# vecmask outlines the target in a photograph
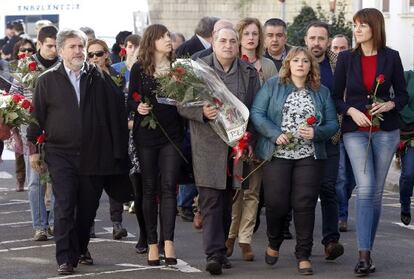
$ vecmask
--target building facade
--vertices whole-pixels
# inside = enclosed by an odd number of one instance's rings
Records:
[[[382,11],[385,18],[387,42],[388,46],[399,51],[402,61],[405,70],[414,70],[414,0],[364,0],[360,1],[363,8],[373,7]]]
[[[255,17],[264,23],[268,18],[277,17],[283,19],[289,23],[293,22],[293,18],[298,15],[304,4],[316,8],[319,3],[325,11],[329,12],[331,7],[340,2],[345,3],[346,7],[346,19],[351,20],[354,9],[352,0],[339,0],[335,1],[331,0],[274,0],[229,0],[225,1],[221,0],[148,0],[148,4],[151,22],[165,24],[171,31],[183,33],[187,39],[193,35],[196,25],[200,18],[207,16],[215,16],[230,19],[234,24],[244,17]]]

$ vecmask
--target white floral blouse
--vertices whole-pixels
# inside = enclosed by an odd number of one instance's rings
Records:
[[[287,134],[290,139],[290,143],[286,145],[278,145],[274,153],[274,157],[286,159],[302,159],[314,155],[315,150],[312,140],[303,139],[299,135],[299,128],[306,125],[306,119],[315,114],[315,107],[311,96],[312,92],[311,92],[302,87],[302,89],[298,89],[289,94],[284,105],[282,113],[283,113],[282,120],[281,129],[283,133]]]

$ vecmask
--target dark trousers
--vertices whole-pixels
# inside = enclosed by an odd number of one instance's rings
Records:
[[[158,191],[157,182],[159,173],[161,177],[160,190],[160,219],[163,237],[164,240],[174,240],[174,235],[176,212],[176,188],[178,181],[181,162],[182,159],[172,144],[169,143],[159,148],[154,148],[138,146],[138,155],[141,165],[143,189],[143,210],[145,223],[146,227],[148,244],[157,244],[157,225],[158,207],[156,199]]]
[[[312,157],[308,157],[300,160],[291,160],[276,158],[264,166],[263,181],[266,210],[267,232],[270,247],[278,252],[283,240],[283,229],[287,215],[292,207],[296,234],[296,245],[295,254],[297,259],[308,259],[311,254],[313,243],[313,235],[315,216],[315,210],[322,176],[323,160],[316,160]]]
[[[123,204],[123,203],[117,201],[109,197],[109,203],[110,207],[109,208],[110,212],[110,216],[111,222],[116,223],[122,223]]]
[[[328,141],[326,145],[327,157],[324,164],[323,175],[322,182],[320,190],[320,194],[322,217],[322,236],[323,234],[322,244],[326,245],[330,242],[337,242],[340,237],[338,226],[338,202],[336,192],[336,183],[338,174],[339,164],[339,145],[335,145]]]
[[[103,188],[104,177],[84,176],[79,175],[80,156],[76,155],[72,155],[61,153],[46,153],[46,161],[48,165],[48,169],[52,179],[53,191],[55,197],[54,210],[54,238],[56,245],[56,258],[59,265],[66,263],[70,263],[77,267],[79,255],[86,252],[90,237],[89,238],[90,229],[96,214]]]
[[[141,179],[141,175],[138,173],[134,173],[130,175],[130,179],[133,187],[134,193],[134,199],[135,213],[139,227],[139,242],[144,245],[148,244],[147,243],[147,236],[144,216],[142,202],[143,204],[143,188]]]
[[[227,240],[231,223],[231,219],[232,199],[231,190],[220,190],[203,187],[198,187],[199,195],[199,205],[202,217],[203,217],[203,245],[206,256],[207,254],[207,259],[213,258],[220,259],[225,256],[226,251],[225,242]]]
[[[3,152],[4,147],[4,143],[1,139],[0,142],[0,160]]]
[[[25,155],[21,154],[15,153],[15,164],[16,172],[15,170],[16,175],[16,179],[18,183],[18,185],[24,186],[25,181],[26,177],[26,173],[24,156]]]

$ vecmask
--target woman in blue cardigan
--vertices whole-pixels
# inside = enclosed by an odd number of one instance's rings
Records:
[[[259,135],[256,151],[257,156],[262,159],[268,161],[263,167],[263,183],[266,208],[267,232],[269,243],[265,255],[266,264],[273,265],[277,262],[280,247],[283,241],[283,229],[286,216],[292,207],[297,241],[295,252],[298,263],[298,272],[305,275],[313,273],[309,259],[312,250],[315,209],[319,192],[324,159],[326,159],[325,141],[335,134],[338,128],[337,118],[335,108],[328,89],[320,84],[320,74],[318,64],[307,49],[302,47],[296,47],[291,49],[283,64],[279,78],[273,78],[268,80],[256,96],[251,112],[251,119]]]
[[[370,253],[372,249],[380,216],[383,189],[388,171],[399,140],[399,121],[398,112],[407,104],[408,98],[402,65],[398,52],[386,47],[385,27],[383,15],[380,11],[372,8],[359,10],[353,17],[356,46],[353,50],[341,52],[338,58],[334,79],[334,97],[338,112],[344,115],[342,126],[343,138],[346,150],[349,156],[356,181],[357,188],[356,209],[356,225],[359,255],[359,259],[354,271],[357,275],[364,276],[375,270],[372,262]]]

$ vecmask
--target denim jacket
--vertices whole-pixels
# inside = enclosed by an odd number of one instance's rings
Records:
[[[255,128],[258,132],[259,136],[255,151],[256,155],[263,160],[270,160],[276,148],[276,139],[282,134],[281,125],[283,116],[282,111],[288,95],[296,89],[292,83],[286,84],[280,83],[279,77],[275,77],[268,80],[263,86],[260,91],[256,94],[251,111],[251,120]],[[318,119],[317,125],[313,126],[314,130],[314,137],[313,142],[315,150],[314,159],[326,159],[326,154],[325,143],[329,138],[335,134],[339,127],[337,117],[335,106],[328,89],[322,85],[317,92],[309,88],[312,92],[312,99],[315,106],[316,116]]]

